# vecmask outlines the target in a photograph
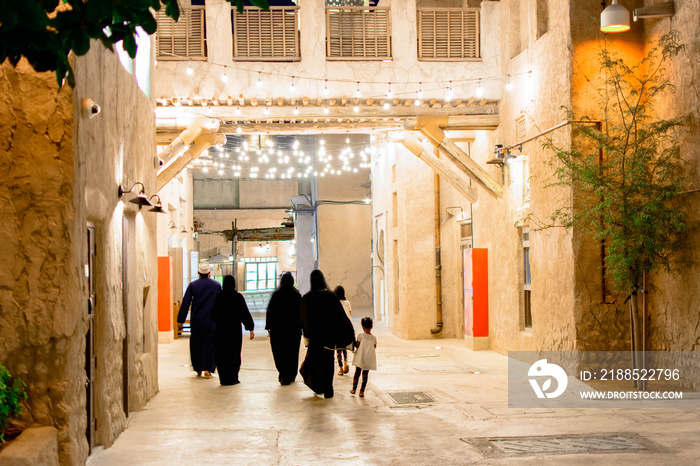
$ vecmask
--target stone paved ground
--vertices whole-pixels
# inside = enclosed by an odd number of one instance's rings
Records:
[[[502,465],[521,464],[541,465],[642,464],[671,464],[675,466],[700,464],[700,409],[659,410],[655,409],[507,409],[507,357],[491,352],[470,352],[460,340],[405,341],[391,335],[386,328],[374,328],[378,339],[378,370],[371,372],[365,399],[350,394],[351,376],[335,376],[335,398],[327,400],[314,394],[300,381],[285,387],[278,384],[266,334],[260,328],[255,341],[244,340],[241,385],[222,388],[216,379],[198,379],[189,367],[188,342],[186,338],[159,347],[159,392],[141,412],[133,413],[127,429],[109,449],[97,449],[87,463],[92,466],[134,464],[173,465],[212,464],[299,465],[356,464],[381,465],[476,464]],[[526,454],[515,457],[497,457],[461,439],[501,436],[533,436],[619,433],[648,446],[647,450],[629,452],[560,454]],[[437,400],[433,404],[399,408],[386,393],[397,391],[422,391]]]

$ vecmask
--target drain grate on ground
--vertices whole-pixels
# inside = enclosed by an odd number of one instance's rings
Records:
[[[605,453],[645,451],[659,451],[663,448],[634,433],[606,433],[604,434],[592,434],[552,436],[504,437],[480,438],[466,438],[460,439],[475,447],[488,457],[501,457],[524,456],[548,454]]]
[[[389,392],[388,394],[396,404],[405,405],[412,404],[416,404],[435,403],[436,400],[424,392]]]

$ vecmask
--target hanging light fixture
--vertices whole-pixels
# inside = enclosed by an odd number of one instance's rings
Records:
[[[150,211],[158,213],[162,213],[167,214],[168,212],[162,208],[162,203],[160,198],[158,194],[154,195],[149,198],[150,203],[150,199],[157,198],[157,200],[153,207],[154,208],[149,209],[149,212]]]
[[[137,185],[141,187],[135,198],[130,200],[129,202],[139,205],[140,207],[147,206],[154,206],[148,199],[146,195],[144,186],[141,182],[137,182],[128,190],[124,190],[120,184],[118,190],[118,197],[122,197],[125,193],[132,193],[134,189]]]
[[[601,21],[600,30],[606,33],[625,32],[630,29],[629,11],[623,6],[619,5],[617,0],[612,0],[612,4],[606,7],[601,14]]]

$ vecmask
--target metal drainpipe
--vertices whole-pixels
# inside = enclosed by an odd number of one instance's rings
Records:
[[[435,265],[436,287],[436,327],[430,330],[433,335],[440,333],[443,327],[443,323],[441,293],[441,253],[440,230],[440,180],[439,176],[436,172],[434,175],[434,199],[435,221],[434,233],[435,253]]]

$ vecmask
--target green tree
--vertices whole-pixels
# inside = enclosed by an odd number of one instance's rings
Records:
[[[654,108],[660,96],[675,91],[665,72],[664,65],[682,50],[676,31],[671,31],[652,44],[646,56],[634,66],[629,65],[615,53],[605,48],[599,52],[600,69],[605,73],[605,80],[595,89],[601,100],[599,115],[589,115],[578,118],[568,109],[568,116],[574,122],[576,137],[570,147],[558,147],[551,139],[543,145],[555,152],[556,184],[571,186],[572,195],[568,204],[554,212],[548,224],[582,228],[598,241],[604,241],[607,247],[605,271],[616,292],[627,294],[629,300],[633,343],[635,349],[641,351],[642,340],[637,298],[645,275],[658,270],[677,271],[679,264],[676,253],[686,236],[689,227],[681,197],[688,185],[692,169],[681,153],[680,142],[689,125],[689,115],[666,119],[659,118]],[[591,124],[595,119],[602,124]]]
[[[2,363],[0,363],[0,443],[4,443],[4,435],[8,420],[15,417],[21,413],[21,402],[27,398],[25,390],[26,386],[22,380],[18,379],[13,379]]]
[[[59,87],[65,82],[74,87],[75,81],[69,58],[71,52],[79,56],[87,53],[92,39],[100,40],[110,51],[115,43],[122,41],[124,48],[133,59],[137,53],[136,34],[139,27],[149,34],[156,33],[157,23],[150,9],[159,10],[164,5],[166,14],[177,21],[179,17],[179,8],[177,0],[2,0],[0,4],[0,64],[8,58],[14,66],[25,56],[33,68],[39,72],[55,70]],[[267,0],[247,0],[253,5],[265,9],[269,9]],[[244,0],[226,0],[236,5],[239,12],[243,11]]]

